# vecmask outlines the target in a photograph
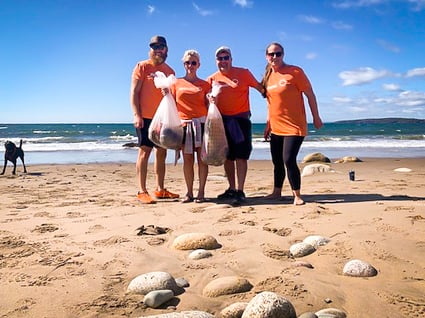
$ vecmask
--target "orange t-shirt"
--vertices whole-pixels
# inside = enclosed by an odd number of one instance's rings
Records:
[[[139,107],[141,112],[141,116],[144,118],[152,119],[163,97],[160,89],[156,88],[154,82],[154,78],[153,74],[157,71],[163,72],[167,76],[176,74],[173,69],[165,63],[163,63],[157,66],[153,65],[152,60],[146,60],[138,63],[135,67],[132,74],[132,79],[134,79],[142,81],[142,85],[139,94]]]
[[[207,80],[210,84],[214,81],[224,85],[221,89],[216,101],[217,106],[221,114],[230,116],[250,111],[249,94],[249,87],[256,87],[258,83],[256,79],[248,69],[236,67],[232,67],[228,74],[224,74],[219,71],[209,76]]]
[[[267,88],[268,116],[270,123],[272,133],[278,135],[284,135],[307,136],[307,125],[303,94],[302,92],[311,87],[310,81],[300,67],[288,65],[277,72],[272,72],[267,83]]]
[[[205,81],[200,79],[192,83],[188,81],[183,78],[179,78],[171,88],[171,91],[176,100],[177,109],[179,113],[179,117],[184,120],[188,120],[201,117],[206,116],[208,109],[206,103],[206,94],[210,91],[211,87],[209,83]]]

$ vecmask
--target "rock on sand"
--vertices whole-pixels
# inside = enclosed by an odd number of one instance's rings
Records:
[[[179,250],[188,250],[205,249],[210,250],[219,248],[220,246],[217,241],[214,237],[208,234],[204,233],[187,233],[179,236],[173,241],[172,247]]]
[[[372,277],[377,275],[377,270],[370,264],[366,262],[360,260],[354,259],[356,260],[351,260],[345,264],[344,268],[343,269],[343,274],[348,276],[359,277]]]
[[[312,175],[318,173],[324,173],[331,172],[335,172],[329,165],[325,164],[312,164],[308,165],[303,168],[301,176],[303,177]]]
[[[158,272],[151,272],[139,275],[132,280],[128,286],[127,292],[140,294],[145,295],[152,291],[157,290],[170,290],[174,292],[174,294],[178,294],[180,290],[175,281],[175,280],[169,273],[157,271]]]
[[[310,244],[304,242],[300,242],[292,245],[289,250],[292,256],[295,257],[302,257],[311,254],[317,250]]]
[[[217,297],[223,295],[228,295],[250,291],[253,286],[249,281],[244,278],[239,277],[235,276],[229,276],[227,277],[222,277],[214,280],[209,283],[204,287],[203,291],[203,295],[209,297]]]
[[[255,296],[248,304],[241,318],[295,318],[297,317],[295,309],[291,303],[284,297],[272,292],[265,291]]]

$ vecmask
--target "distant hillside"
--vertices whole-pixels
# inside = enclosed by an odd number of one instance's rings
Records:
[[[366,119],[346,120],[336,121],[333,123],[354,124],[391,124],[404,123],[402,124],[411,123],[419,124],[421,123],[425,124],[425,119],[403,118],[369,118],[371,119]]]

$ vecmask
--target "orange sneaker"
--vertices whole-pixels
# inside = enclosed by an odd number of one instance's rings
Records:
[[[150,196],[148,192],[139,192],[137,195],[137,199],[141,201],[142,203],[147,204],[153,204],[157,202]]]
[[[179,195],[168,191],[169,190],[164,189],[162,190],[156,190],[154,193],[155,197],[159,199],[174,199],[179,198]]]

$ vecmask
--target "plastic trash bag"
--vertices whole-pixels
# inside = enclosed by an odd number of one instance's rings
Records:
[[[209,106],[205,124],[205,128],[204,137],[201,150],[201,160],[205,163],[209,165],[218,166],[223,165],[226,159],[228,151],[228,144],[226,136],[223,122],[222,117],[217,107],[214,103],[210,103]],[[221,85],[213,82],[212,88],[211,95],[215,97],[219,93]]]
[[[162,99],[153,118],[148,132],[149,134],[149,138],[153,143],[162,148],[179,150],[181,148],[183,139],[183,128],[180,120],[175,101],[171,93],[167,93]],[[162,89],[167,88],[169,89],[176,79],[174,75],[166,77],[164,73],[157,71],[154,80],[155,86]]]

